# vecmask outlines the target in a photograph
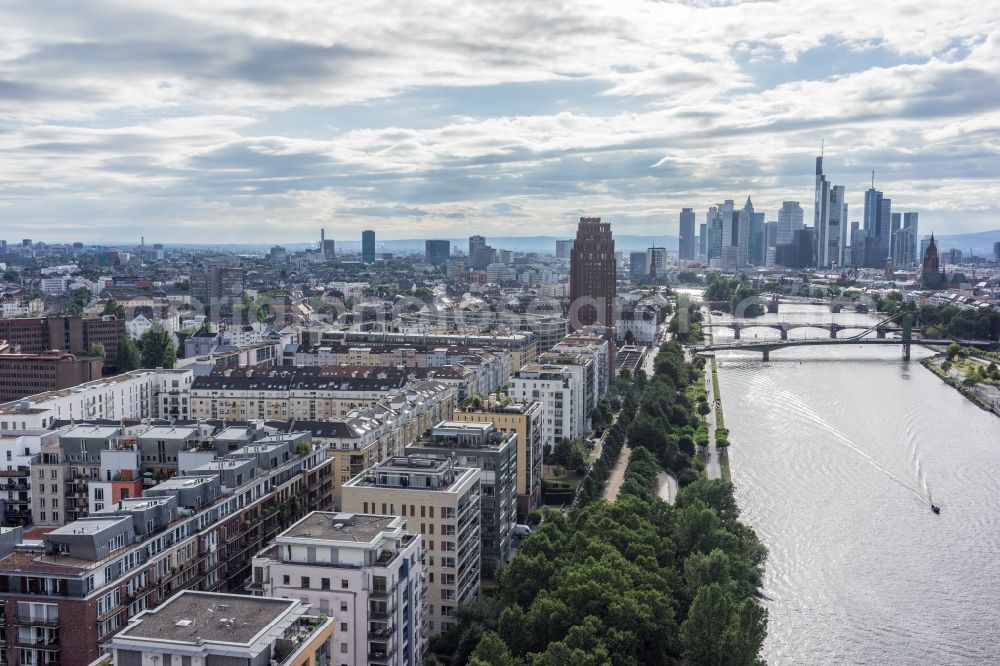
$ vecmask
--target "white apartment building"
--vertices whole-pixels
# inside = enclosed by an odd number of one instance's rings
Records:
[[[421,535],[408,532],[403,517],[323,512],[312,512],[277,536],[274,544],[253,558],[253,593],[259,596],[294,599],[310,604],[313,612],[333,618],[339,645],[332,656],[331,663],[354,666],[374,664],[393,666],[413,666],[420,663],[425,645],[424,621],[425,589]]]
[[[178,398],[189,389],[193,375],[190,370],[138,370],[89,382],[71,388],[39,393],[20,400],[0,404],[0,430],[22,430],[47,429],[57,420],[131,419],[158,418],[163,416],[170,402],[170,390],[178,390]]]
[[[542,421],[543,444],[551,451],[557,442],[566,438],[570,439],[584,435],[578,428],[579,420],[575,411],[579,401],[578,394],[584,390],[572,372],[564,366],[531,363],[522,367],[508,383],[508,393],[514,399],[521,402],[540,401],[544,406]]]

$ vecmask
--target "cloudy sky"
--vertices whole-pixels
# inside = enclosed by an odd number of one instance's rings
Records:
[[[827,172],[834,183],[846,185],[852,219],[859,219],[871,169],[896,210],[919,210],[922,229],[954,234],[1000,228],[1000,9],[995,0],[683,2],[508,0],[497,2],[242,1],[191,2],[4,0],[0,10],[0,237],[51,240],[181,242],[294,242],[314,239],[323,225],[334,239],[357,240],[365,227],[384,237],[569,234],[581,213],[611,218],[616,233],[676,234],[678,208],[692,205],[700,214],[717,199],[751,197],[771,220],[783,199],[800,200],[810,220],[814,158],[825,139]]]

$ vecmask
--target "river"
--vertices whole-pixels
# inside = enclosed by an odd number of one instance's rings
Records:
[[[832,346],[777,350],[765,364],[757,353],[719,353],[720,388],[731,441],[731,472],[741,513],[769,549],[763,592],[770,617],[764,657],[771,665],[858,664],[1000,664],[1000,419],[976,407],[916,362],[930,353],[914,346],[912,362],[901,362],[899,347]],[[763,320],[873,322],[872,316],[847,313],[832,315],[821,306],[781,305],[781,313]],[[777,336],[776,330],[743,330],[742,340]],[[828,337],[826,330],[792,330],[790,337]],[[716,342],[733,336],[729,331],[716,329]],[[930,512],[931,500],[943,507],[940,516]]]

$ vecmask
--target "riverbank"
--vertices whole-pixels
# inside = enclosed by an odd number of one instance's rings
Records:
[[[727,481],[731,480],[728,450],[728,431],[725,426],[725,422],[721,399],[721,394],[718,376],[718,369],[716,355],[712,353],[709,364],[710,368],[709,379],[711,387],[710,405],[712,405],[712,417],[705,419],[709,429],[709,441],[708,454],[712,464],[708,467],[717,469],[718,476],[709,473],[709,477],[721,478]],[[712,327],[707,327],[709,339],[709,344],[714,344],[714,335]],[[726,443],[724,447],[718,446],[721,434]],[[705,316],[710,321],[710,314]]]
[[[945,353],[940,353],[934,356],[921,360],[920,364],[957,391],[973,404],[990,413],[1000,416],[1000,412],[984,397],[976,384],[966,386],[959,373],[944,369],[943,365],[947,360]]]

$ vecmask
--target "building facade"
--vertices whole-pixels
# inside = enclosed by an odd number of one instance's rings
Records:
[[[414,666],[421,663],[426,639],[424,621],[427,584],[423,568],[424,553],[422,537],[407,530],[407,521],[400,517],[346,513],[312,512],[277,536],[274,543],[253,558],[253,581],[249,589],[257,596],[300,600],[311,605],[312,613],[332,618],[337,631],[333,664],[353,666],[383,665],[390,666]]]
[[[407,519],[410,530],[420,533],[425,542],[428,605],[426,609],[427,635],[437,634],[454,625],[452,615],[457,605],[472,598],[479,591],[481,547],[480,525],[481,501],[479,469],[457,467],[453,460],[407,456],[387,460],[351,480],[342,489],[343,512],[400,517]]]

